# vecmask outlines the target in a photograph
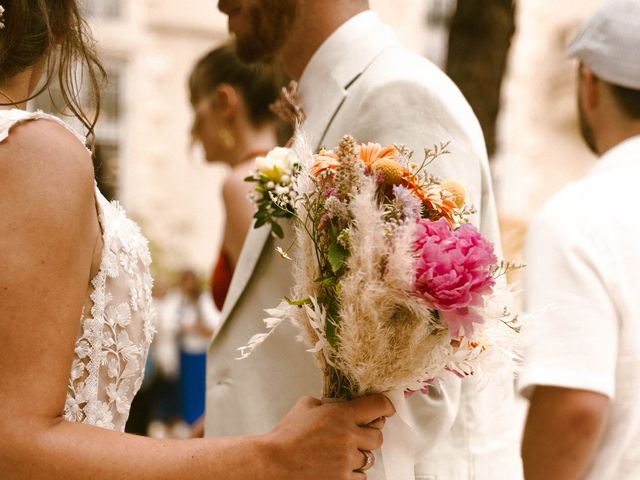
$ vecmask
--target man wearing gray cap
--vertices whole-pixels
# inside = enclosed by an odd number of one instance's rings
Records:
[[[640,221],[637,208],[640,183],[640,0],[609,0],[585,25],[568,50],[569,56],[579,59],[578,107],[582,134],[587,144],[600,158],[597,166],[583,179],[567,187],[547,202],[531,225],[527,238],[526,256],[529,266],[525,277],[526,311],[537,314],[532,328],[534,336],[519,383],[520,391],[531,400],[522,447],[526,479],[636,480],[640,478]]]

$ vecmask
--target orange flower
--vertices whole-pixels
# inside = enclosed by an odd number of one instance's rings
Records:
[[[336,154],[332,152],[321,150],[315,157],[315,161],[311,169],[312,174],[316,177],[321,176],[324,172],[335,169],[339,166],[339,162]]]
[[[433,185],[426,188],[415,181],[416,179],[410,174],[405,174],[402,184],[412,192],[424,205],[429,218],[435,219],[444,218],[453,226],[457,224],[457,217],[461,214],[460,210],[453,195],[444,195],[442,189],[438,186]]]
[[[390,159],[395,161],[398,153],[396,148],[393,146],[389,146],[382,148],[380,144],[374,143],[360,144],[359,152],[359,156],[362,162],[368,167],[372,167],[375,162],[383,158]]]

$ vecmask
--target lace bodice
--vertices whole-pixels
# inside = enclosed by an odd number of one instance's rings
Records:
[[[151,260],[147,243],[136,224],[127,218],[123,209],[117,202],[108,202],[96,187],[95,194],[98,214],[103,236],[103,248],[99,270],[91,281],[90,310],[82,313],[80,320],[80,332],[75,345],[75,354],[70,374],[64,416],[68,421],[85,423],[108,429],[123,431],[129,413],[131,402],[142,383],[146,358],[154,332],[154,314],[151,302],[152,279],[149,268]],[[85,140],[66,124],[57,118],[40,112],[32,113],[19,110],[0,110],[0,142],[6,139],[12,126],[19,122],[44,118],[59,123],[74,133],[84,145]]]

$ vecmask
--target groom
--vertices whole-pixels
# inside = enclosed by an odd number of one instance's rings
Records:
[[[483,136],[473,112],[455,85],[437,67],[402,47],[393,32],[370,10],[367,0],[220,0],[219,9],[229,17],[229,28],[236,40],[238,52],[248,62],[278,57],[291,77],[298,80],[298,96],[306,117],[303,128],[313,147],[334,147],[342,136],[350,133],[358,142],[401,143],[414,150],[419,162],[423,148],[451,140],[450,153],[429,167],[439,177],[455,179],[467,187],[467,199],[479,212],[471,218],[489,240],[499,246],[499,232]],[[270,430],[301,395],[321,395],[321,378],[312,356],[296,338],[296,329],[284,324],[246,360],[238,361],[237,348],[245,344],[252,335],[263,330],[264,308],[276,306],[291,286],[290,266],[274,250],[276,245],[267,228],[251,231],[245,244],[223,310],[223,325],[209,348],[207,375],[206,435],[256,434]],[[522,477],[512,405],[512,373],[507,369],[496,374],[487,388],[479,390],[473,377],[461,381],[452,374],[432,387],[428,395],[417,394],[408,400],[420,444],[415,461],[416,479],[518,479]],[[380,459],[368,478],[385,479]]]

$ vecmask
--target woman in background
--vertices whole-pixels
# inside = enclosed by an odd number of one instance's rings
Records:
[[[180,273],[178,285],[168,293],[164,303],[165,315],[170,315],[174,317],[178,328],[178,333],[180,356],[180,373],[179,377],[180,393],[180,400],[183,420],[191,426],[204,414],[205,404],[206,369],[206,352],[213,333],[217,330],[220,313],[216,311],[209,293],[202,290],[199,279],[193,270],[187,269]]]
[[[208,162],[221,162],[231,167],[231,171],[225,179],[222,190],[226,216],[221,251],[212,275],[211,286],[217,309],[222,310],[233,272],[241,251],[247,232],[251,226],[254,209],[247,197],[253,188],[251,184],[244,181],[253,167],[256,157],[264,155],[273,148],[286,142],[292,133],[290,126],[280,121],[270,109],[270,105],[278,99],[280,91],[287,83],[286,76],[276,64],[247,64],[240,60],[232,44],[225,44],[208,53],[198,61],[191,74],[189,81],[189,94],[195,117],[192,129],[193,138],[202,144]]]

